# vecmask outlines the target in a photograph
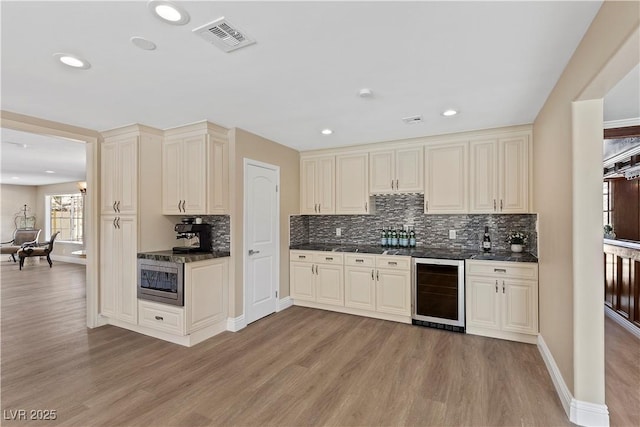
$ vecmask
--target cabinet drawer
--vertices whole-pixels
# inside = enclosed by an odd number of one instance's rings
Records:
[[[408,270],[410,269],[411,259],[410,257],[402,256],[377,256],[376,259],[376,267],[386,269],[397,269]]]
[[[499,277],[525,279],[537,280],[538,276],[538,267],[536,263],[505,262],[491,261],[479,261],[469,260],[466,264],[467,269],[466,274],[469,276],[482,276]]]
[[[317,252],[313,254],[313,259],[315,263],[322,264],[332,264],[343,265],[343,254],[339,253],[331,252]]]
[[[346,254],[344,262],[346,266],[354,266],[375,267],[375,256],[370,256],[360,254],[356,255],[357,254]]]
[[[313,254],[315,253],[308,251],[301,251],[293,250],[291,251],[290,252],[290,261],[303,262],[309,262],[309,263],[313,262]]]
[[[138,321],[139,325],[148,327],[165,332],[180,335],[184,335],[184,310],[180,307],[173,307],[146,301],[138,301]]]

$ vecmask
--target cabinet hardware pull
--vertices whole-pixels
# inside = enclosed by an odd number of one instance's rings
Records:
[[[331,257],[326,257],[324,258],[328,261],[332,261],[334,259]]]
[[[501,273],[505,273],[507,272],[506,269],[498,268],[494,268],[494,272],[499,273],[497,272]]]
[[[495,211],[497,210],[496,199],[494,199],[493,202],[493,210]]]
[[[503,280],[502,285],[503,295],[505,292],[505,283]]]
[[[322,204],[318,203],[318,213],[321,213],[321,205]]]
[[[374,275],[374,270],[372,270],[371,277],[372,275],[372,280],[375,280]]]
[[[318,275],[318,265],[315,265],[315,274]]]
[[[185,212],[186,212],[186,207],[185,209],[186,201],[187,200],[183,200],[182,203],[182,211]]]
[[[394,261],[394,262],[389,261],[388,264],[388,265],[397,266],[397,262]]]
[[[428,201],[425,201],[425,212],[428,212]]]
[[[317,204],[318,203],[314,204],[314,212],[317,213]]]
[[[114,212],[118,212],[116,210],[116,201],[114,201],[113,204],[112,209],[113,207]]]
[[[394,188],[394,181],[392,178],[391,183],[392,191]]]
[[[163,317],[161,316],[155,316],[155,319],[161,321],[163,321]]]
[[[114,228],[118,228],[116,226],[116,219],[114,216],[113,224]]]
[[[400,180],[396,179],[396,190],[399,190],[399,181]]]
[[[498,282],[496,279],[495,290],[497,294],[498,291]]]
[[[358,263],[362,263],[365,261],[362,259],[356,259],[355,262]]]
[[[311,267],[312,273],[313,275],[314,273],[314,268],[313,263]]]
[[[504,210],[503,209],[503,201],[501,198],[500,203],[500,211]]]
[[[379,271],[377,271],[376,274],[376,280],[380,281],[379,280]]]
[[[306,256],[302,255],[299,255],[298,258],[301,259],[306,259]]]
[[[118,213],[120,213],[120,201],[117,201],[116,208]]]
[[[177,205],[178,208],[181,213],[181,207],[180,209],[181,201],[182,200],[180,200]]]
[[[118,229],[122,228],[120,226],[120,217],[117,217],[116,220],[117,227]]]
[[[368,212],[368,202],[365,202],[365,212]]]

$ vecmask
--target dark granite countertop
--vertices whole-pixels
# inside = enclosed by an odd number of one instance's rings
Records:
[[[199,253],[177,254],[170,250],[165,251],[141,252],[137,254],[137,258],[142,259],[149,259],[159,261],[164,261],[180,263],[188,263],[231,256],[229,251],[214,251],[210,253]]]
[[[294,245],[290,246],[290,250],[305,250],[371,254],[380,255],[395,255],[408,256],[418,258],[430,258],[445,259],[464,260],[468,259],[494,261],[525,262],[529,262],[538,263],[538,258],[529,252],[517,253],[502,251],[494,251],[486,253],[473,250],[463,249],[431,248],[422,247],[412,248],[384,248],[379,246],[369,245],[333,244],[312,243],[308,244]]]

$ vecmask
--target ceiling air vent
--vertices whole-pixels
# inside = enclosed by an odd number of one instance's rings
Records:
[[[412,124],[421,123],[424,121],[423,120],[422,116],[418,115],[414,116],[413,116],[402,118],[402,121],[407,124]]]
[[[228,21],[223,16],[210,23],[194,29],[193,32],[209,42],[217,46],[226,52],[230,52],[255,43],[255,40],[250,37],[242,30]]]

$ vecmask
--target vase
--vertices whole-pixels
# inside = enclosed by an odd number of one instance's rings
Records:
[[[521,244],[511,244],[511,251],[514,252],[518,253],[523,251],[523,245]]]

